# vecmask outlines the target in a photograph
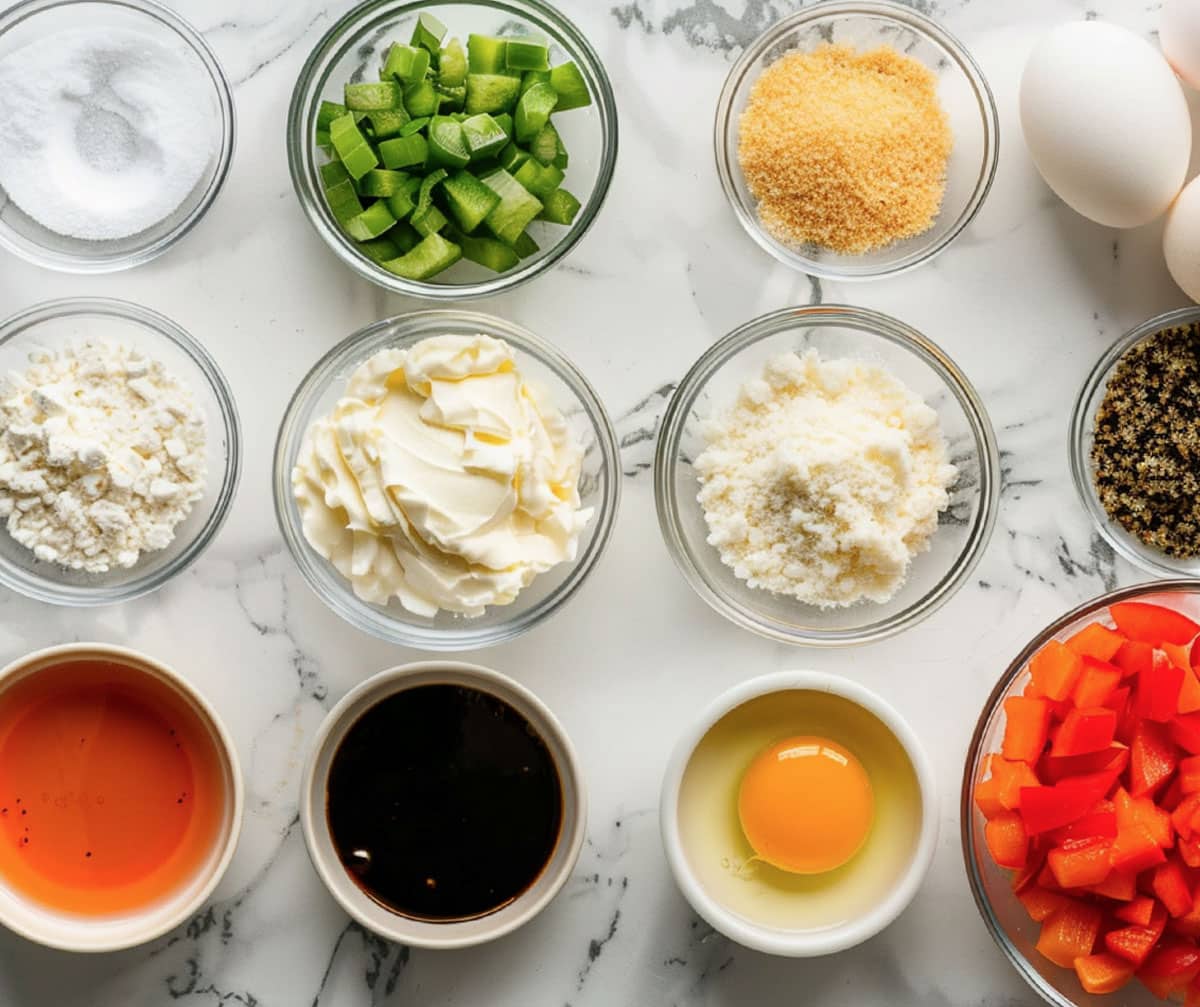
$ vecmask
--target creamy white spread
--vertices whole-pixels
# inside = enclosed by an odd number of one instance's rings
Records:
[[[407,349],[382,349],[352,373],[344,394],[329,414],[313,423],[304,438],[291,478],[308,543],[350,581],[358,598],[381,605],[395,598],[414,615],[434,616],[440,609],[477,617],[490,605],[509,604],[538,574],[575,557],[580,536],[593,511],[581,507],[578,485],[583,453],[561,413],[520,376],[509,344],[491,337],[446,335],[427,338]]]

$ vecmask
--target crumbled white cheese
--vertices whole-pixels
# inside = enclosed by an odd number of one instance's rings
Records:
[[[941,512],[949,506],[948,488],[956,478],[936,412],[901,382],[880,367],[853,360],[822,361],[814,349],[801,355],[790,353],[769,361],[761,377],[745,383],[733,408],[706,426],[707,447],[695,461],[701,484],[699,497],[710,531],[708,540],[735,574],[750,585],[821,607],[848,606],[864,599],[885,603],[903,583],[912,557],[927,549]]]
[[[205,420],[188,390],[158,362],[121,343],[90,339],[55,352],[42,350],[30,355],[30,366],[22,373],[10,373],[0,386],[0,514],[14,540],[30,549],[39,560],[94,573],[134,566],[142,553],[166,548],[195,503],[203,497],[207,470]]]

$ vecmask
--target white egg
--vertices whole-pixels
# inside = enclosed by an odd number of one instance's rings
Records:
[[[1068,23],[1053,30],[1038,43],[1025,66],[1020,89],[1021,122],[1030,155],[1047,184],[1073,209],[1099,224],[1121,228],[1136,227],[1155,219],[1167,209],[1185,181],[1191,146],[1191,126],[1186,100],[1176,76],[1160,53],[1145,40],[1124,29],[1099,21]]]
[[[1164,231],[1163,243],[1166,262],[1171,275],[1180,288],[1194,301],[1200,302],[1200,179],[1194,179],[1182,191],[1169,211]]]
[[[1192,88],[1200,90],[1200,0],[1166,0],[1163,8],[1160,25],[1160,41],[1167,60],[1182,80]]]

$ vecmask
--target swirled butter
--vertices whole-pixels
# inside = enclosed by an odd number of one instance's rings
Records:
[[[430,617],[443,610],[479,617],[489,605],[509,604],[540,573],[575,557],[579,538],[593,511],[581,506],[578,488],[583,452],[561,413],[521,377],[509,344],[485,335],[429,337],[406,349],[382,349],[355,369],[335,407],[308,429],[292,473],[292,486],[308,543],[350,581],[358,598],[381,605],[395,598],[413,614]]]

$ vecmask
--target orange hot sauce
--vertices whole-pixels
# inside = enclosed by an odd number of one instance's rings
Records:
[[[111,661],[68,659],[30,674],[0,693],[0,884],[53,910],[92,916],[117,914],[146,907],[186,886],[218,847],[226,818],[228,784],[224,764],[207,722],[187,700],[149,672]]]

